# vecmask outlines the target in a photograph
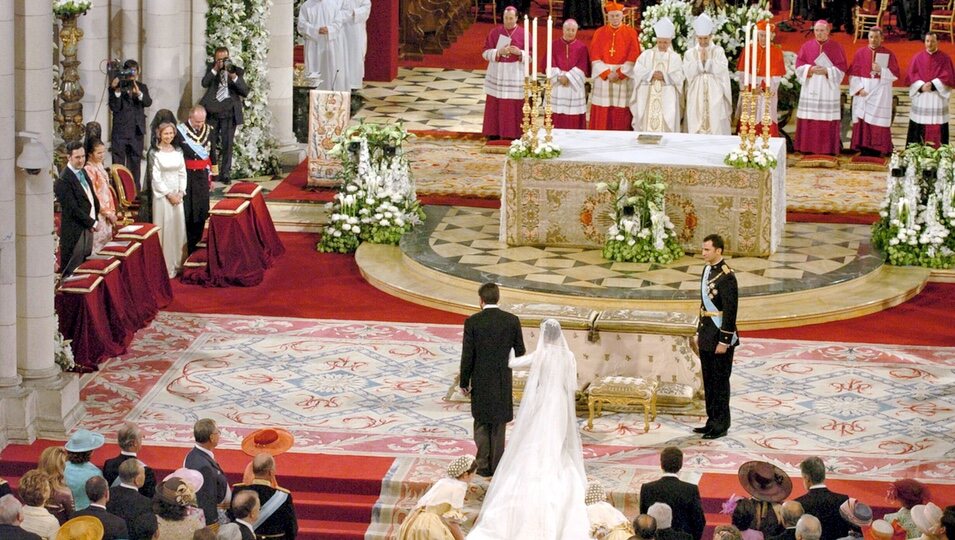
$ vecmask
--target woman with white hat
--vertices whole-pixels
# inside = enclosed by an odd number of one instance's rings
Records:
[[[439,479],[418,501],[412,511],[402,522],[396,540],[463,540],[464,536],[460,528],[461,523],[466,522],[466,517],[462,510],[467,491],[476,469],[476,462],[474,456],[466,455],[456,459],[449,464],[446,478]]]
[[[64,468],[64,481],[72,492],[76,512],[88,507],[90,503],[85,491],[85,486],[88,479],[95,476],[102,476],[101,470],[90,462],[92,451],[103,446],[105,438],[101,434],[84,429],[80,429],[74,433],[66,443],[65,448],[67,452],[67,462]]]
[[[946,536],[945,530],[940,522],[943,515],[943,510],[932,502],[927,503],[914,506],[911,510],[911,518],[922,533],[920,540],[944,540]]]

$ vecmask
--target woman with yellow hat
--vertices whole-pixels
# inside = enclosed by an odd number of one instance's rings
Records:
[[[466,455],[452,461],[447,470],[447,477],[439,480],[419,499],[413,510],[402,523],[396,540],[464,540],[464,535],[459,526],[468,519],[462,511],[466,494],[476,469],[474,456]]]

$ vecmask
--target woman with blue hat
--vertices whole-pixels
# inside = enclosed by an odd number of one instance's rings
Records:
[[[104,435],[84,429],[80,429],[73,434],[65,445],[67,453],[67,462],[64,469],[64,481],[73,494],[76,511],[83,510],[91,504],[85,492],[85,485],[88,479],[95,476],[102,476],[101,470],[90,462],[92,451],[104,445]]]

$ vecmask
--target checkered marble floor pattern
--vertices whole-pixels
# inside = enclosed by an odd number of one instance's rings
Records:
[[[390,82],[366,82],[361,94],[367,101],[354,118],[375,122],[402,121],[408,130],[440,130],[481,133],[485,98],[483,87],[485,70],[470,71],[420,67],[411,69],[399,68],[398,78]]]
[[[701,259],[689,255],[667,265],[644,263],[623,263],[604,260],[600,250],[525,246],[509,247],[498,240],[499,213],[497,209],[428,206],[426,222],[402,239],[401,248],[405,254],[421,264],[441,272],[476,281],[493,280],[507,287],[552,293],[630,299],[680,300],[696,298],[699,294],[699,280],[703,267]],[[729,264],[736,272],[742,296],[752,296],[787,293],[831,285],[857,278],[875,270],[881,265],[881,260],[870,252],[868,225],[791,223],[786,225],[781,246],[777,253],[765,258],[750,257],[728,258]]]

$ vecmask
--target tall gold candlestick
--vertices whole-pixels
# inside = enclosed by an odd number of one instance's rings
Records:
[[[550,78],[545,78],[544,85],[544,118],[545,142],[549,145],[552,141],[552,132],[553,128],[552,115],[552,84]]]
[[[763,141],[763,149],[769,149],[769,140],[771,136],[771,126],[772,122],[771,113],[771,105],[770,101],[773,95],[771,87],[767,83],[767,85],[764,91],[764,102],[762,123],[763,127],[763,131],[762,135]]]
[[[523,116],[522,121],[522,139],[525,145],[525,146],[531,147],[531,121],[532,107],[531,103],[532,97],[532,82],[530,76],[525,76],[524,85],[524,101],[522,109]]]

